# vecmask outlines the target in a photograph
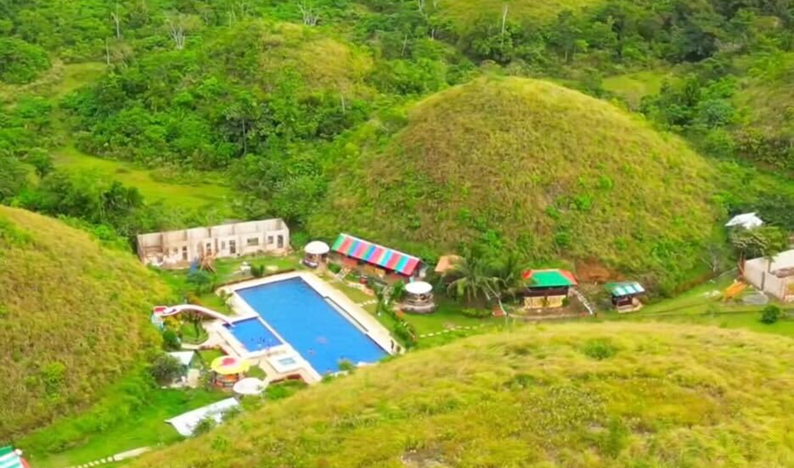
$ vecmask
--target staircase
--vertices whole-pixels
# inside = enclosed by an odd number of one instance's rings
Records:
[[[343,267],[334,277],[334,279],[338,281],[342,281],[350,272],[351,268],[347,267]]]
[[[578,289],[572,288],[571,291],[577,298],[580,302],[586,309],[590,315],[595,315],[595,307],[591,303]]]

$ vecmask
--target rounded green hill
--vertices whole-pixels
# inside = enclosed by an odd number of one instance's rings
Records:
[[[341,230],[430,257],[459,247],[461,243],[495,246],[495,250],[518,249],[537,264],[553,262],[561,258],[599,262],[617,270],[643,278],[651,286],[672,286],[699,265],[701,250],[712,234],[718,210],[708,202],[714,192],[709,164],[677,138],[655,132],[646,123],[605,102],[548,82],[515,78],[484,78],[440,93],[421,102],[409,112],[406,126],[379,144],[371,140],[360,142],[361,154],[344,163],[330,189],[327,204],[311,219],[310,229],[316,234],[330,237]]]
[[[102,248],[85,233],[55,220],[25,211],[0,206],[0,363],[3,384],[0,389],[0,442],[11,436],[23,433],[68,412],[72,412],[93,401],[106,386],[122,373],[129,370],[141,353],[157,344],[157,335],[148,318],[153,301],[168,297],[169,291],[130,254]]]
[[[466,339],[447,346],[406,355],[388,363],[356,370],[353,375],[303,391],[286,400],[272,402],[201,437],[143,458],[130,466],[182,468],[204,466],[277,468],[356,467],[362,468],[467,467],[555,467],[578,468],[619,467],[783,467],[794,456],[789,409],[794,403],[792,391],[794,348],[790,339],[714,328],[652,324],[569,324],[524,328]]]

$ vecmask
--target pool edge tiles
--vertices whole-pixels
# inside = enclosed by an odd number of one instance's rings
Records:
[[[346,359],[358,364],[375,363],[392,354],[396,343],[386,329],[377,320],[342,293],[311,273],[297,272],[243,282],[223,289],[233,294],[233,304],[243,311],[254,313],[311,367],[317,375],[338,372],[339,362]],[[302,297],[309,291],[315,298]],[[297,310],[303,310],[305,314],[295,315]],[[275,288],[267,288],[268,284]]]

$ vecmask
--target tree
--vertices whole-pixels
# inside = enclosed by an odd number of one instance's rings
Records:
[[[481,254],[470,251],[455,263],[453,274],[457,278],[448,285],[448,290],[454,295],[459,298],[465,298],[468,302],[473,302],[482,297],[487,301],[499,298],[500,280],[492,274],[491,268],[488,262]]]
[[[162,385],[171,383],[181,375],[182,369],[182,365],[178,359],[168,354],[161,353],[152,361],[150,368],[150,373],[158,383]]]
[[[499,286],[499,290],[503,292],[512,294],[518,288],[523,284],[523,273],[526,269],[520,255],[513,251],[509,251],[497,264],[494,270],[494,276]]]
[[[773,324],[777,322],[780,318],[781,312],[780,308],[775,305],[768,305],[763,309],[761,313],[761,317],[760,322],[767,324]]]

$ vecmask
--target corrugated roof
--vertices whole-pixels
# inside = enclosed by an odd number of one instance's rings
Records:
[[[578,284],[572,273],[566,270],[554,269],[546,269],[544,270],[528,270],[522,275],[524,279],[528,281],[528,287],[556,287],[573,286]]]
[[[0,468],[22,468],[27,465],[25,465],[23,460],[19,454],[14,448],[10,446],[5,447],[0,447]]]
[[[629,295],[640,294],[645,292],[644,288],[637,282],[615,282],[611,283],[606,283],[605,288],[614,296],[624,296]]]
[[[418,258],[404,253],[345,234],[340,234],[332,246],[332,250],[353,258],[355,258],[380,267],[395,271],[408,276],[412,275],[421,262]]]

